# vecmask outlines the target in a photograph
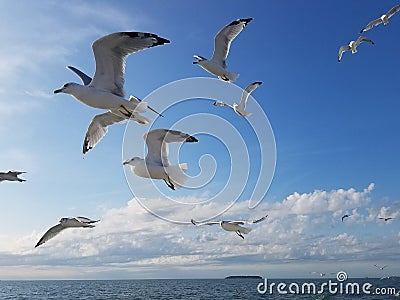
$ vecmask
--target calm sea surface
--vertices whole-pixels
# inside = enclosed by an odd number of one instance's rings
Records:
[[[272,295],[268,292],[261,294],[257,291],[258,284],[265,281],[260,279],[218,279],[150,280],[76,280],[32,281],[0,281],[0,299],[25,299],[29,300],[40,299],[145,299],[194,299],[198,300],[205,299],[400,299],[400,297],[389,295],[372,295],[376,288],[380,288],[381,292],[389,293],[388,288],[396,288],[397,293],[400,289],[400,278],[390,278],[385,280],[373,279],[350,279],[345,282],[357,283],[361,288],[364,283],[371,283],[371,295],[359,294],[361,295],[329,295],[327,291],[323,294],[305,295],[296,295],[292,294],[284,295],[279,294],[275,288]],[[278,284],[282,282],[286,284],[286,291],[291,283],[294,289],[297,284],[301,290],[302,283],[313,283],[319,288],[322,283],[330,281],[326,279],[299,279],[287,280],[271,279],[267,280],[268,287],[272,283]],[[260,291],[265,287],[261,285]]]

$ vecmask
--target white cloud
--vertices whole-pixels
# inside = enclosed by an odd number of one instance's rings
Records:
[[[246,202],[237,203],[224,215],[224,219],[258,218],[266,213],[270,213],[267,220],[253,226],[253,230],[243,241],[233,233],[225,232],[217,226],[196,227],[190,224],[180,225],[162,220],[145,211],[134,198],[126,206],[105,211],[100,223],[93,229],[69,229],[35,250],[33,246],[47,228],[37,229],[29,235],[13,241],[0,255],[0,261],[16,268],[22,264],[60,267],[66,265],[100,269],[105,272],[111,269],[129,270],[130,274],[136,270],[139,277],[141,268],[155,272],[171,267],[180,267],[186,270],[197,270],[208,266],[210,270],[222,268],[227,265],[243,270],[250,270],[263,262],[279,264],[292,260],[297,262],[328,261],[363,261],[375,258],[376,254],[385,255],[389,259],[398,258],[398,233],[384,237],[385,247],[378,241],[346,232],[347,227],[342,227],[343,232],[334,233],[327,230],[318,233],[318,227],[326,227],[332,220],[333,206],[342,211],[345,207],[350,209],[357,205],[360,209],[369,207],[371,186],[360,192],[353,189],[346,190],[320,191],[300,195],[295,193],[280,202],[270,203],[264,202],[254,210],[248,210]],[[185,215],[188,220],[192,217],[198,218],[220,208],[217,202],[194,206],[191,215]],[[170,204],[164,209],[175,210],[177,217],[188,212],[179,209],[179,203],[175,205]],[[157,204],[162,206],[166,199],[145,199]],[[311,209],[309,203],[313,204],[318,209]],[[340,218],[334,217],[337,223],[341,222]],[[341,202],[342,208],[336,205]],[[319,219],[320,214],[325,215]],[[359,213],[353,209],[353,213]],[[369,222],[372,227],[374,223]]]

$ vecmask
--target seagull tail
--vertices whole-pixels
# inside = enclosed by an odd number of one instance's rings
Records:
[[[240,75],[241,74],[230,73],[228,73],[224,75],[228,78],[229,82],[235,82]]]
[[[147,118],[139,114],[133,114],[130,119],[131,120],[135,121],[136,122],[141,125],[146,125],[153,121],[152,120],[151,118]]]
[[[131,97],[129,101],[135,102],[136,106],[134,110],[135,113],[143,113],[147,111],[148,105],[147,107],[147,102],[143,102],[143,101],[138,103],[135,101],[137,100],[132,97]]]
[[[185,182],[187,181],[188,177],[185,173],[185,172],[188,168],[186,163],[184,163],[177,165],[169,166],[165,168],[166,172],[171,180],[177,188],[184,186]]]

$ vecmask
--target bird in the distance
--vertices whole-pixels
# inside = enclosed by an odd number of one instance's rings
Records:
[[[268,215],[256,220],[251,220],[229,221],[218,221],[202,222],[198,222],[193,219],[191,219],[191,223],[196,226],[211,225],[220,225],[221,228],[227,231],[231,231],[234,232],[243,239],[245,239],[244,238],[243,234],[247,234],[253,229],[251,228],[242,226],[240,225],[251,224],[255,224],[260,222],[266,219]]]
[[[56,225],[47,230],[46,232],[40,239],[35,246],[35,248],[53,238],[63,230],[67,229],[68,228],[77,228],[81,227],[86,228],[91,228],[95,227],[93,223],[99,222],[101,220],[92,220],[88,218],[84,217],[71,217],[67,218],[65,217],[60,219],[59,224]]]
[[[346,214],[342,216],[341,221],[343,222],[345,218],[347,218],[351,216],[348,214]]]
[[[232,42],[237,36],[244,28],[247,24],[253,20],[252,18],[247,18],[245,19],[238,19],[230,23],[224,27],[219,31],[215,37],[214,42],[214,50],[212,58],[209,60],[199,55],[193,55],[198,60],[192,63],[197,64],[205,70],[210,73],[225,81],[234,82],[240,75],[226,71],[227,66],[226,61],[230,48]]]
[[[338,53],[338,62],[340,62],[342,58],[343,53],[346,51],[351,50],[352,54],[358,53],[357,52],[357,48],[361,42],[367,42],[373,45],[374,45],[374,42],[371,40],[363,36],[361,36],[355,41],[349,41],[351,42],[347,45],[341,46]]]
[[[117,123],[122,123],[130,119],[140,124],[144,125],[148,124],[151,120],[139,114],[147,111],[147,103],[141,101],[137,98],[133,96],[126,100],[123,86],[126,61],[127,56],[133,53],[170,42],[170,41],[151,33],[139,32],[117,32],[102,37],[95,41],[92,45],[94,55],[96,63],[96,70],[93,79],[89,82],[90,77],[80,71],[78,73],[76,68],[70,67],[82,80],[84,85],[73,83],[67,83],[61,88],[54,91],[55,94],[60,93],[70,94],[79,101],[91,107],[108,110],[106,113],[100,114],[95,116],[90,124],[85,137],[83,145],[83,155],[91,149],[104,137],[108,130],[108,126]]]
[[[20,175],[25,173],[27,172],[17,171],[9,171],[5,173],[4,172],[0,172],[0,182],[5,181],[13,181],[24,182],[27,180],[19,178],[18,175]]]
[[[376,26],[382,23],[385,25],[388,25],[388,19],[392,17],[394,14],[400,10],[400,5],[395,5],[397,6],[392,7],[387,13],[382,15],[381,17],[377,19],[372,21],[365,26],[360,32],[361,33],[362,33],[369,30],[375,26]]]
[[[249,96],[256,88],[262,84],[262,82],[254,82],[247,86],[246,88],[243,92],[241,100],[239,104],[233,103],[235,104],[231,105],[221,101],[215,101],[213,105],[216,106],[227,106],[232,108],[239,115],[245,117],[247,117],[251,115],[251,113],[245,111],[247,101]]]
[[[391,217],[378,217],[378,219],[384,220],[386,222],[395,218]]]
[[[133,173],[140,177],[156,179],[162,179],[170,189],[175,190],[175,188],[183,186],[188,177],[184,173],[187,169],[187,163],[182,163],[178,165],[170,165],[168,156],[169,152],[169,148],[168,144],[176,142],[182,143],[191,142],[199,142],[196,138],[180,131],[164,129],[156,129],[146,133],[143,137],[147,145],[148,151],[145,159],[134,157],[123,162],[123,165],[129,165]]]
[[[382,267],[375,264],[374,265],[375,267],[381,270],[385,269],[387,266],[388,265],[382,266]]]

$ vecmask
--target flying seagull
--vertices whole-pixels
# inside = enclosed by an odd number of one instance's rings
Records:
[[[363,36],[361,36],[355,41],[350,41],[349,45],[341,46],[339,50],[338,57],[338,62],[340,62],[343,54],[346,51],[351,50],[352,52],[352,54],[354,54],[358,51],[357,50],[358,45],[362,42],[367,42],[373,45],[374,45],[374,42],[371,40]]]
[[[128,101],[125,98],[125,92],[123,88],[124,82],[124,75],[127,55],[152,47],[169,43],[170,41],[151,33],[137,32],[117,32],[102,37],[94,42],[92,46],[96,63],[96,70],[93,79],[89,82],[90,77],[73,67],[69,68],[82,78],[84,85],[73,83],[67,83],[61,88],[54,91],[54,93],[63,93],[70,94],[79,101],[91,107],[108,110],[106,113],[100,114],[95,116],[90,124],[85,137],[83,147],[83,154],[87,153],[91,149],[101,140],[108,130],[108,126],[117,123],[122,123],[130,119],[135,121],[140,124],[144,125],[148,124],[151,120],[139,114],[147,110],[147,102],[141,102],[138,98],[131,96]]]
[[[249,96],[251,92],[253,92],[256,88],[262,84],[262,82],[254,82],[247,86],[246,88],[243,92],[240,104],[235,103],[232,105],[219,101],[214,102],[214,106],[227,106],[233,108],[236,113],[241,116],[246,117],[251,115],[251,113],[245,111],[246,104]]]
[[[381,267],[375,264],[374,265],[375,267],[381,270],[382,270],[388,266],[386,265]]]
[[[251,220],[229,221],[220,221],[202,222],[198,222],[193,219],[191,219],[191,223],[194,225],[198,226],[209,225],[214,225],[219,224],[221,228],[227,231],[231,231],[236,232],[237,235],[244,239],[243,233],[244,234],[248,234],[252,229],[248,227],[241,226],[241,225],[250,224],[255,224],[260,222],[266,219],[268,215],[256,220]]]
[[[344,214],[346,215],[343,215],[341,219],[342,221],[343,222],[345,218],[347,218],[351,216],[348,214]]]
[[[1,172],[0,173],[0,182],[5,181],[14,181],[25,182],[26,180],[20,178],[17,176],[25,173],[27,172],[15,171],[9,171],[7,173]]]
[[[385,14],[384,14],[379,18],[370,22],[359,32],[362,33],[369,30],[375,26],[376,26],[382,23],[385,25],[389,24],[388,23],[388,19],[392,17],[396,12],[400,10],[400,5],[397,5],[392,8]]]
[[[325,277],[326,275],[326,273],[321,272],[317,272],[313,271],[309,273],[312,274],[317,274],[321,277]]]
[[[167,184],[167,186],[173,190],[177,187],[182,186],[187,179],[187,175],[183,172],[187,169],[187,164],[183,163],[178,165],[171,165],[168,158],[169,148],[168,144],[175,142],[199,142],[196,138],[185,133],[179,131],[164,129],[155,129],[145,134],[144,137],[148,150],[146,158],[144,159],[138,157],[134,157],[123,162],[123,165],[130,165],[132,172],[138,176],[146,178],[161,179]]]
[[[75,73],[75,74],[79,76],[82,81],[84,85],[89,85],[92,80],[93,79],[82,71],[72,66],[68,66],[66,67]],[[149,106],[147,106],[147,108],[158,115],[162,117],[164,117],[164,116],[156,111],[156,110]],[[131,96],[134,97],[139,101],[141,102],[142,100],[135,96]]]
[[[230,46],[232,42],[236,37],[253,18],[247,18],[245,19],[238,19],[234,21],[227,25],[219,31],[215,37],[214,42],[214,51],[211,60],[207,60],[207,59],[203,57],[198,55],[193,56],[198,60],[192,64],[197,64],[205,70],[210,73],[225,81],[234,82],[238,78],[239,74],[231,73],[226,70],[226,60],[229,52]]]
[[[385,222],[394,218],[390,217],[379,217],[377,218],[385,221]]]
[[[35,246],[35,248],[46,242],[54,237],[58,234],[63,230],[69,228],[75,228],[80,227],[87,228],[91,228],[96,227],[91,223],[95,223],[101,220],[92,220],[88,218],[84,217],[71,217],[69,218],[61,218],[58,224],[54,226],[47,230],[47,231],[41,238]]]

